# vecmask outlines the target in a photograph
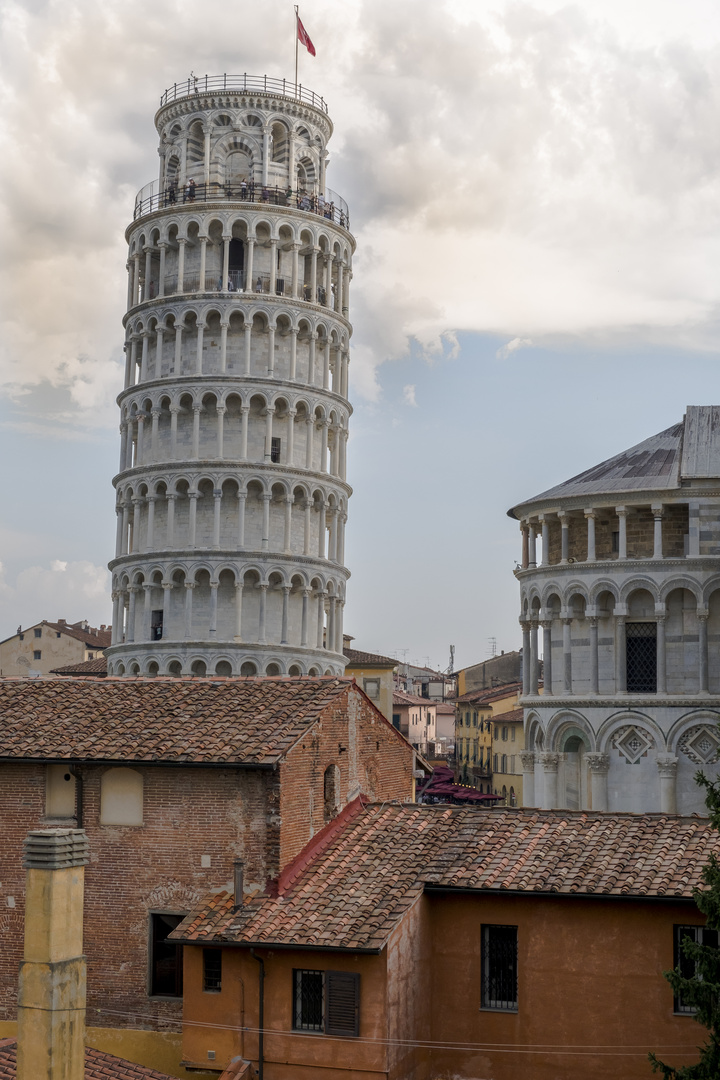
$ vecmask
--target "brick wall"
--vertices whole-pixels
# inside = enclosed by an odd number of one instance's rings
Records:
[[[100,824],[100,782],[106,766],[84,766],[84,826],[90,842],[91,860],[86,872],[85,948],[88,959],[88,1023],[93,1026],[154,1027],[157,1018],[181,1016],[182,1001],[148,997],[148,928],[150,911],[187,912],[205,893],[231,883],[233,859],[244,858],[246,887],[264,887],[324,824],[324,771],[330,763],[339,766],[341,807],[361,792],[380,800],[412,798],[413,751],[357,689],[348,687],[347,696],[338,698],[277,769],[251,769],[136,766],[144,781],[143,826],[104,826]],[[18,964],[22,955],[25,874],[22,868],[22,844],[29,828],[75,825],[74,821],[45,818],[46,769],[41,763],[0,764],[0,818],[4,825],[0,862],[0,1020],[14,1017]]]
[[[339,699],[323,712],[321,721],[286,757],[280,767],[281,845],[281,865],[286,865],[325,824],[324,775],[328,766],[336,765],[339,771],[339,809],[362,793],[378,801],[411,800],[413,793],[413,750],[357,688],[349,686],[345,698]]]
[[[232,860],[243,855],[247,864],[246,880],[262,884],[278,872],[279,826],[273,823],[279,799],[276,774],[252,770],[137,767],[144,780],[143,826],[100,826],[100,778],[106,768],[98,766],[84,769],[84,826],[90,842],[91,861],[86,871],[85,920],[85,949],[88,959],[88,1023],[97,1026],[152,1026],[151,1018],[181,1015],[181,1002],[147,997],[149,911],[185,912],[210,889],[225,886],[232,878]],[[25,874],[22,868],[22,844],[28,829],[75,824],[45,817],[45,768],[39,764],[0,765],[0,812],[4,825],[4,842],[0,856],[0,1019],[13,1018],[18,966],[21,957]],[[142,1021],[121,1015],[97,1015],[96,1008],[138,1013]],[[202,867],[202,856],[209,856],[211,867]],[[14,897],[14,907],[8,907],[8,896]]]

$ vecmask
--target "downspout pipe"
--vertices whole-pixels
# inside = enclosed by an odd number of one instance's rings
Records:
[[[77,829],[83,829],[84,825],[84,805],[83,774],[78,764],[74,763],[70,765],[68,770],[75,779],[76,785],[76,806],[75,811],[76,825]]]
[[[264,1056],[264,988],[265,971],[264,960],[260,957],[256,955],[255,951],[252,947],[249,954],[260,964],[259,973],[259,1006],[258,1025],[259,1029],[258,1046],[258,1076],[259,1080],[263,1080]]]

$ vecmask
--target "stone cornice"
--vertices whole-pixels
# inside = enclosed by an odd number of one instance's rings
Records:
[[[559,563],[515,570],[515,577],[522,582],[531,580],[533,576],[539,575],[545,578],[558,575],[581,574],[606,575],[610,572],[617,576],[619,571],[631,576],[636,570],[649,568],[658,572],[668,568],[676,569],[680,567],[688,569],[720,569],[720,555],[701,555],[690,557],[638,558],[598,560],[591,562],[585,560],[565,563]]]
[[[300,314],[316,312],[337,322],[347,329],[349,339],[352,335],[352,325],[343,315],[326,306],[298,298],[268,293],[234,291],[230,293],[215,290],[199,292],[185,292],[163,297],[155,297],[139,303],[126,311],[121,321],[124,327],[137,315],[150,313],[157,317],[156,309],[168,309],[171,305],[218,304],[235,305],[232,310],[241,310],[242,306],[250,303],[262,306],[267,303],[286,308]]]
[[[260,110],[275,114],[279,112],[308,122],[324,132],[327,142],[335,129],[329,115],[321,109],[302,99],[276,92],[261,90],[218,89],[218,90],[199,91],[175,98],[159,108],[154,116],[154,123],[159,135],[163,125],[177,118],[217,109],[226,109],[231,108]]]
[[[159,389],[168,394],[172,389],[186,394],[195,383],[202,387],[204,392],[216,385],[228,387],[237,393],[239,384],[257,389],[267,389],[277,392],[278,388],[302,395],[318,394],[322,398],[335,402],[344,409],[348,416],[353,415],[353,408],[348,399],[327,388],[276,378],[271,379],[266,376],[248,375],[240,375],[227,373],[211,373],[182,376],[172,375],[159,379],[147,380],[124,389],[116,398],[116,403],[120,406],[134,394],[141,397],[150,389]]]
[[[330,574],[348,580],[351,575],[350,570],[339,563],[317,557],[247,549],[240,551],[234,548],[230,549],[173,548],[164,550],[160,549],[151,552],[126,554],[111,560],[108,564],[109,570],[132,566],[151,566],[160,562],[193,563],[217,562],[226,565],[230,563],[236,568],[247,563],[256,563],[284,565],[290,564],[300,567],[306,567],[326,577]]]
[[[239,461],[227,458],[219,459],[182,460],[173,462],[163,462],[134,466],[115,475],[112,482],[115,488],[124,480],[131,478],[141,481],[144,475],[156,476],[159,474],[168,476],[179,475],[183,478],[189,475],[213,472],[227,472],[225,479],[235,479],[246,473],[266,473],[280,481],[285,476],[301,482],[311,482],[311,486],[323,486],[337,489],[350,497],[353,490],[349,484],[332,474],[288,467],[281,464]]]
[[[314,222],[323,224],[323,228],[349,240],[353,254],[356,249],[356,240],[351,231],[328,218],[321,217],[315,212],[294,207],[284,207],[276,204],[244,202],[225,199],[219,200],[195,201],[190,208],[188,203],[163,207],[136,217],[125,229],[125,238],[128,245],[135,230],[145,231],[148,224],[167,217],[180,218],[185,214],[195,220],[200,216],[199,211],[225,215],[229,211],[246,215],[254,213],[264,221],[272,221],[275,215],[279,215],[279,220],[299,216],[302,223]]]
[[[591,708],[612,709],[619,712],[635,712],[648,711],[659,708],[691,708],[695,710],[720,710],[720,696],[702,695],[671,695],[667,694],[647,695],[626,694],[614,696],[579,696],[528,696],[519,698],[519,706],[526,710],[566,709],[570,710]]]

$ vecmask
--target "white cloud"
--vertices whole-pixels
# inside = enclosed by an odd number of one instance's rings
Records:
[[[316,61],[302,57],[301,79],[328,98],[335,127],[328,183],[349,201],[358,247],[352,291],[354,394],[377,401],[377,368],[419,342],[427,359],[456,355],[458,331],[490,332],[540,343],[561,335],[590,336],[708,348],[719,304],[720,196],[715,180],[720,164],[720,57],[717,9],[704,0],[690,0],[681,7],[663,0],[660,25],[643,35],[655,5],[566,5],[558,0],[483,5],[461,0],[439,6],[426,0],[307,0],[306,15],[319,53]],[[126,250],[123,237],[136,189],[152,177],[157,165],[152,115],[161,91],[191,70],[244,70],[291,76],[279,61],[278,42],[292,37],[286,4],[278,0],[230,8],[221,0],[207,0],[200,22],[192,0],[159,0],[150,8],[139,0],[73,0],[52,4],[7,0],[2,9],[0,147],[13,165],[0,182],[0,220],[5,244],[0,293],[6,303],[0,319],[0,385],[17,396],[26,387],[49,381],[87,425],[104,425],[114,418],[113,394],[119,389]],[[253,43],[238,54],[237,41]]]
[[[533,343],[531,339],[525,339],[516,337],[497,350],[496,354],[496,358],[500,360],[507,360],[511,354],[519,349],[532,346]]]
[[[41,565],[27,566],[11,581],[0,563],[0,595],[4,617],[0,629],[0,639],[15,633],[17,623],[27,626],[44,619],[51,621],[64,617],[69,623],[85,619],[94,626],[111,623],[110,574],[106,568],[85,560],[72,561],[52,560],[49,567]]]
[[[402,401],[406,405],[412,407],[417,407],[416,394],[416,389],[414,384],[408,384],[403,387]]]

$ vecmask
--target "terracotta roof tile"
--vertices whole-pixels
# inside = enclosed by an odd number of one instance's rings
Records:
[[[435,705],[436,703],[430,699],[421,696],[409,694],[403,691],[395,690],[393,694],[393,704],[404,705],[420,704],[426,706]]]
[[[346,667],[359,666],[372,667],[370,666],[391,667],[396,667],[400,661],[379,654],[375,654],[354,649],[346,646],[343,651],[347,661]]]
[[[85,1080],[173,1080],[170,1076],[92,1048],[85,1048]],[[16,1066],[17,1041],[13,1038],[0,1041],[0,1080],[16,1080]]]
[[[107,675],[107,658],[103,655],[94,659],[64,666],[55,669],[51,669],[50,674],[66,676],[103,676]]]
[[[675,897],[690,899],[700,880],[700,871],[712,850],[720,854],[720,840],[705,818],[562,811],[513,810],[491,811],[474,807],[373,804],[361,808],[331,835],[307,863],[280,882],[279,896],[257,896],[235,911],[232,897],[223,892],[208,898],[170,936],[191,942],[226,941],[372,950],[380,950],[403,914],[427,887],[572,895]]]
[[[522,689],[522,683],[517,681],[491,688],[472,691],[465,694],[454,699],[457,704],[484,703],[490,704],[492,701],[505,698],[515,693],[519,694]]]
[[[198,679],[63,678],[38,680],[0,679],[0,759],[65,759],[217,763],[274,764],[310,729],[328,704],[346,694],[354,684],[349,678],[290,678]]]

